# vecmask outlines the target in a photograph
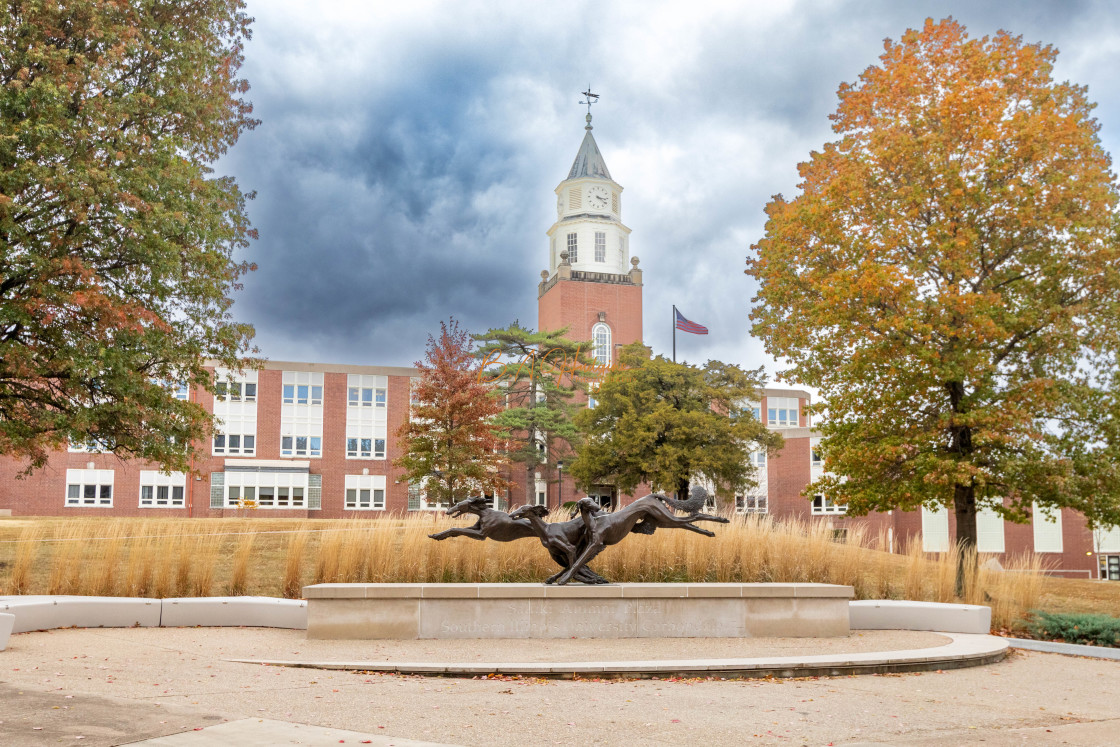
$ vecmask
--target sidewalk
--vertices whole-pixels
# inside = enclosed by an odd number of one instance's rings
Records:
[[[403,740],[454,745],[601,744],[936,744],[1113,744],[1120,725],[1120,662],[1018,651],[999,664],[947,672],[776,680],[671,679],[611,681],[517,678],[449,679],[276,667],[230,662],[229,658],[416,659],[506,659],[520,644],[542,657],[638,659],[627,646],[638,645],[641,659],[668,650],[663,658],[778,655],[786,653],[936,646],[945,640],[938,634],[878,631],[833,640],[584,640],[540,642],[480,641],[343,642],[306,640],[302,631],[191,628],[187,629],[71,629],[16,635],[0,658],[0,743],[108,745],[181,735],[152,743],[193,747],[212,744],[363,744],[410,744]],[[324,728],[350,731],[341,736]]]

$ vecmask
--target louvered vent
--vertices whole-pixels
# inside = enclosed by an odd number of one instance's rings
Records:
[[[579,209],[581,206],[581,192],[578,188],[574,188],[569,191],[569,209]]]
[[[619,214],[619,197],[617,193],[612,193],[612,210],[616,215]]]

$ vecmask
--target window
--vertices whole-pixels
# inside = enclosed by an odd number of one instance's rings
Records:
[[[114,470],[80,469],[67,469],[67,486],[65,506],[113,506]]]
[[[106,445],[94,439],[83,443],[79,443],[69,442],[68,451],[72,453],[89,453],[93,454],[111,451]]]
[[[923,551],[940,553],[947,552],[950,544],[949,535],[948,512],[946,507],[938,505],[934,510],[922,505],[922,523],[921,527],[922,535]]]
[[[186,475],[180,472],[164,474],[157,471],[143,470],[140,474],[140,490],[139,507],[185,507],[185,495]]]
[[[790,426],[795,427],[799,425],[798,412],[798,399],[792,398],[769,397],[768,402],[768,424],[774,426]]]
[[[387,390],[383,388],[363,387],[358,387],[348,387],[348,405],[352,407],[386,407],[387,403]]]
[[[830,499],[825,496],[818,494],[813,497],[811,514],[846,514],[846,505],[840,505],[835,503]]]
[[[617,192],[612,192],[612,210],[616,215],[619,214],[619,196]]]
[[[1105,580],[1120,581],[1120,555],[1099,555],[1099,578]]]
[[[593,356],[600,365],[605,366],[609,366],[611,362],[611,331],[608,325],[601,323],[596,323],[592,329]]]
[[[280,457],[322,458],[323,409],[324,374],[320,372],[284,371],[282,375],[282,399],[280,433]]]
[[[574,263],[578,261],[578,238],[576,233],[569,233],[567,236],[567,250],[569,262]]]
[[[747,513],[764,514],[768,512],[768,499],[766,494],[736,496],[736,511],[740,513]]]
[[[264,472],[228,470],[224,473],[225,495],[225,507],[237,507],[253,501],[259,509],[319,508],[317,504],[308,505],[309,474],[305,472]]]
[[[170,385],[173,389],[173,395],[175,399],[182,400],[189,400],[189,389],[186,382],[174,382]],[[255,397],[255,384],[254,386],[253,392]]]
[[[386,459],[388,376],[350,374],[347,378],[348,404],[346,415],[346,459]],[[410,400],[414,397],[419,380],[410,381]]]
[[[285,384],[283,387],[283,404],[316,405],[321,405],[323,396],[323,387],[319,386],[303,384]]]
[[[213,455],[255,455],[255,435],[239,433],[219,433],[214,436],[213,445]]]
[[[218,381],[216,384],[216,398],[228,402],[255,402],[257,385],[255,382],[237,381]]]
[[[257,397],[257,371],[249,371],[239,374],[217,369],[215,373],[216,390],[213,413],[217,421],[212,444],[213,455],[255,456],[255,444]]]
[[[811,466],[816,468],[823,467],[823,460],[820,453],[819,448],[811,448]]]
[[[595,244],[594,253],[595,261],[601,263],[606,262],[606,236],[605,232],[595,232]]]
[[[1062,524],[1062,516],[1060,508],[1051,509],[1050,513],[1046,513],[1036,501],[1032,505],[1032,518],[1034,549],[1034,553],[1063,553]]]
[[[345,475],[345,497],[344,508],[352,510],[385,510],[385,489],[386,477],[377,475]]]
[[[767,463],[767,451],[759,450],[757,451],[752,451],[748,458],[750,464],[754,467],[759,470],[765,471]]]
[[[355,438],[347,438],[347,458],[374,458],[381,459],[385,458],[385,439]]]
[[[321,446],[322,438],[318,436],[281,436],[281,455],[286,456],[321,457]]]

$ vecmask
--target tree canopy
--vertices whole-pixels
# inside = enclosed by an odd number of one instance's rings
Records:
[[[242,368],[253,329],[230,318],[230,295],[249,266],[234,257],[255,235],[247,220],[244,196],[232,179],[215,175],[210,165],[256,123],[244,95],[249,86],[237,76],[250,23],[240,0],[150,0],[39,2],[17,0],[0,5],[0,454],[28,458],[32,467],[43,465],[49,450],[72,441],[185,469],[191,442],[205,439],[211,419],[199,404],[174,398],[179,384],[211,386],[207,358],[228,369]]]
[[[571,471],[581,487],[611,483],[622,493],[631,493],[640,483],[649,483],[653,488],[687,497],[691,481],[700,479],[715,485],[718,494],[728,496],[754,485],[754,469],[748,457],[752,451],[779,449],[782,438],[769,430],[753,415],[751,403],[758,400],[763,370],[748,371],[717,361],[709,361],[704,368],[675,363],[660,356],[652,357],[650,349],[637,342],[622,349],[619,360],[622,368],[606,375],[596,394],[597,406],[579,412],[574,420],[583,433]]]
[[[526,470],[526,490],[531,493],[535,480],[535,473],[543,464],[549,470],[572,453],[571,445],[580,437],[572,418],[578,406],[573,401],[584,368],[594,364],[585,351],[587,344],[574,342],[565,337],[567,330],[533,332],[515,322],[507,328],[490,330],[473,338],[480,343],[475,354],[485,368],[481,379],[499,388],[507,405],[495,420],[509,435],[509,457],[512,462],[523,464]]]
[[[753,328],[772,355],[789,361],[783,377],[819,388],[824,411],[822,452],[831,476],[815,487],[855,513],[896,508],[954,506],[958,542],[975,549],[977,509],[989,507],[1010,520],[1024,520],[1034,504],[1078,507],[1093,521],[1120,520],[1116,470],[1093,456],[1108,445],[1108,428],[1115,429],[1116,403],[1090,414],[1083,409],[1088,401],[1105,405],[1116,367],[1120,274],[1116,189],[1085,87],[1051,79],[1056,49],[1003,33],[971,39],[961,25],[949,18],[887,41],[880,62],[840,89],[833,129],[841,137],[800,165],[800,194],[790,201],[778,195],[767,207],[768,222],[746,272],[760,282]]]
[[[508,483],[499,472],[505,461],[505,442],[503,429],[494,420],[502,410],[501,394],[491,386],[481,383],[481,366],[472,354],[473,344],[470,335],[453,319],[448,323],[442,321],[439,339],[429,335],[425,359],[415,364],[421,374],[411,393],[413,401],[409,420],[398,431],[404,453],[395,463],[405,469],[410,482],[422,484],[429,503],[442,504],[452,503],[467,495],[492,494],[507,487]]]

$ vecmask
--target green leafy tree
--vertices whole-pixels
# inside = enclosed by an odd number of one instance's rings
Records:
[[[717,494],[728,495],[755,485],[749,453],[760,449],[769,451],[779,448],[783,440],[756,419],[747,404],[758,399],[763,370],[745,371],[736,366],[710,360],[704,368],[672,362],[661,356],[651,357],[650,350],[639,342],[623,348],[620,357],[621,369],[606,376],[597,393],[597,407],[581,411],[574,420],[585,434],[571,469],[579,485],[614,484],[620,492],[631,493],[640,483],[648,483],[656,489],[688,496],[691,481],[698,478],[716,484]]]
[[[485,367],[482,380],[499,388],[507,405],[495,420],[509,433],[509,457],[511,462],[524,465],[526,472],[526,491],[531,491],[535,481],[535,473],[543,464],[549,471],[572,453],[571,445],[580,435],[573,421],[574,412],[581,406],[572,402],[578,387],[593,385],[602,373],[586,352],[587,344],[571,341],[565,337],[567,330],[534,332],[515,323],[504,329],[493,329],[474,337],[480,343],[476,355]]]
[[[812,488],[848,505],[849,513],[951,505],[955,513],[957,541],[975,551],[977,510],[988,507],[1010,520],[1025,520],[1033,504],[1079,507],[1093,522],[1117,518],[1116,469],[1089,444],[1108,441],[1102,429],[1115,428],[1115,403],[1095,414],[1085,412],[1078,399],[1108,395],[1093,377],[1113,379],[1120,304],[1120,245],[1117,228],[1117,192],[1085,88],[1051,79],[1056,50],[1006,34],[973,39],[951,18],[887,42],[879,63],[842,88],[833,128],[841,137],[800,165],[801,193],[790,201],[778,196],[767,206],[768,223],[747,270],[761,285],[753,326],[771,354],[789,361],[786,377],[821,389],[824,411],[822,450],[832,476]],[[1052,426],[1056,418],[1071,428],[1063,435]],[[1093,496],[1101,482],[1112,487]]]
[[[460,329],[457,321],[453,319],[448,323],[441,322],[441,333],[438,339],[429,335],[425,360],[415,363],[421,374],[412,394],[413,402],[409,420],[397,431],[405,454],[394,462],[405,469],[410,482],[422,484],[429,502],[442,505],[455,502],[468,494],[492,494],[508,487],[500,472],[505,463],[505,441],[503,429],[494,421],[502,409],[501,398],[493,388],[480,382],[480,364],[472,354],[473,344],[469,333]]]
[[[231,320],[229,295],[248,266],[232,259],[255,235],[246,217],[244,196],[232,179],[216,176],[210,165],[253,125],[246,82],[236,77],[251,24],[239,0],[148,0],[39,2],[15,0],[0,5],[0,452],[42,466],[50,450],[69,442],[93,442],[122,456],[140,456],[179,470],[189,465],[189,444],[205,439],[212,419],[198,404],[175,399],[175,382],[213,386],[204,363],[208,358],[229,369],[242,369],[253,328]]]

